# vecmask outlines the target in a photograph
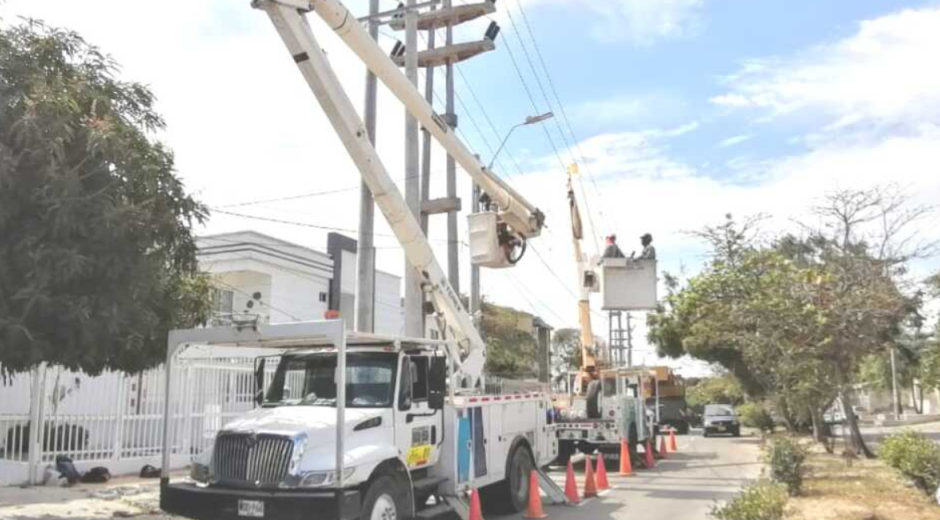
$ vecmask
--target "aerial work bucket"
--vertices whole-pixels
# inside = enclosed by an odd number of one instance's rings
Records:
[[[468,215],[468,224],[470,239],[470,250],[471,262],[475,265],[490,268],[506,268],[511,267],[520,260],[526,249],[525,239],[513,234],[496,211],[485,211]]]
[[[604,310],[635,311],[656,309],[657,304],[657,284],[656,259],[604,258],[601,265],[601,291]]]

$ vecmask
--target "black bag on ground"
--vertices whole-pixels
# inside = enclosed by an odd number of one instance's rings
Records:
[[[55,461],[56,465],[56,469],[62,477],[66,478],[67,482],[71,485],[78,481],[82,476],[76,468],[72,460],[68,456],[62,455],[57,455]]]
[[[106,467],[102,467],[93,467],[81,477],[81,481],[85,483],[103,483],[107,482],[111,479],[111,475],[109,471]]]
[[[139,474],[140,478],[159,478],[161,475],[161,469],[148,464],[142,467]]]

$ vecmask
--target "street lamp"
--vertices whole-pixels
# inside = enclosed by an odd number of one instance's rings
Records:
[[[533,116],[527,116],[524,121],[515,125],[508,131],[487,167],[488,170],[492,170],[493,165],[496,159],[515,129],[523,126],[535,124],[552,118],[554,116],[553,112],[547,112],[542,114]]]

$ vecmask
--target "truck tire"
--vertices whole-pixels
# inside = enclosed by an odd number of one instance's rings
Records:
[[[399,480],[392,476],[386,475],[378,478],[370,484],[364,498],[360,515],[360,520],[404,520],[407,516],[407,500],[408,492]]]
[[[599,419],[601,416],[599,401],[601,386],[601,382],[596,380],[589,382],[586,394],[586,414],[588,419]]]
[[[518,444],[513,450],[508,459],[507,466],[506,479],[493,485],[482,488],[483,498],[483,503],[495,513],[506,514],[513,514],[525,511],[528,504],[530,472],[535,468],[533,458],[528,448],[523,444]]]
[[[629,427],[628,434],[628,449],[631,457],[636,457],[638,452],[638,447],[639,441],[637,428],[635,423],[631,423]]]
[[[574,442],[569,441],[559,441],[559,447],[558,454],[555,460],[555,464],[563,466],[566,466],[569,461],[575,450]]]

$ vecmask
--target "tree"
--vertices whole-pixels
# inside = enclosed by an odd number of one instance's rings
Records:
[[[650,339],[662,354],[673,356],[687,355],[721,364],[740,381],[746,393],[753,398],[765,396],[773,401],[791,429],[810,421],[818,440],[825,441],[828,435],[821,413],[839,396],[850,410],[858,367],[866,356],[880,352],[899,341],[902,322],[916,306],[916,298],[905,294],[901,284],[907,261],[927,253],[929,246],[910,237],[908,226],[927,212],[909,208],[896,190],[838,191],[827,196],[814,210],[821,225],[817,228],[804,227],[807,236],[786,235],[765,245],[756,239],[758,216],[738,224],[728,215],[724,224],[695,233],[711,245],[711,261],[680,290],[672,286],[663,306],[649,317]],[[871,457],[853,414],[847,414],[854,449]]]
[[[554,356],[560,360],[561,369],[568,371],[575,371],[579,370],[581,364],[582,354],[580,343],[580,329],[572,328],[565,328],[555,331],[552,339]]]
[[[51,28],[32,20],[0,30],[0,361],[5,371],[19,371],[45,361],[94,374],[108,368],[135,372],[158,363],[165,357],[166,335],[170,328],[191,326],[205,322],[209,311],[209,281],[197,272],[192,226],[206,218],[205,209],[186,193],[174,170],[172,153],[151,137],[165,125],[153,108],[154,96],[144,85],[116,78],[117,64],[74,32]]]
[[[537,374],[537,356],[538,348],[537,341],[530,331],[520,325],[530,323],[531,315],[511,308],[496,305],[483,301],[481,326],[483,335],[487,345],[486,369],[490,374],[511,377],[531,377]]]
[[[729,374],[702,379],[695,385],[687,389],[686,394],[687,405],[700,411],[706,404],[726,404],[737,406],[744,402],[744,393],[737,379]]]

